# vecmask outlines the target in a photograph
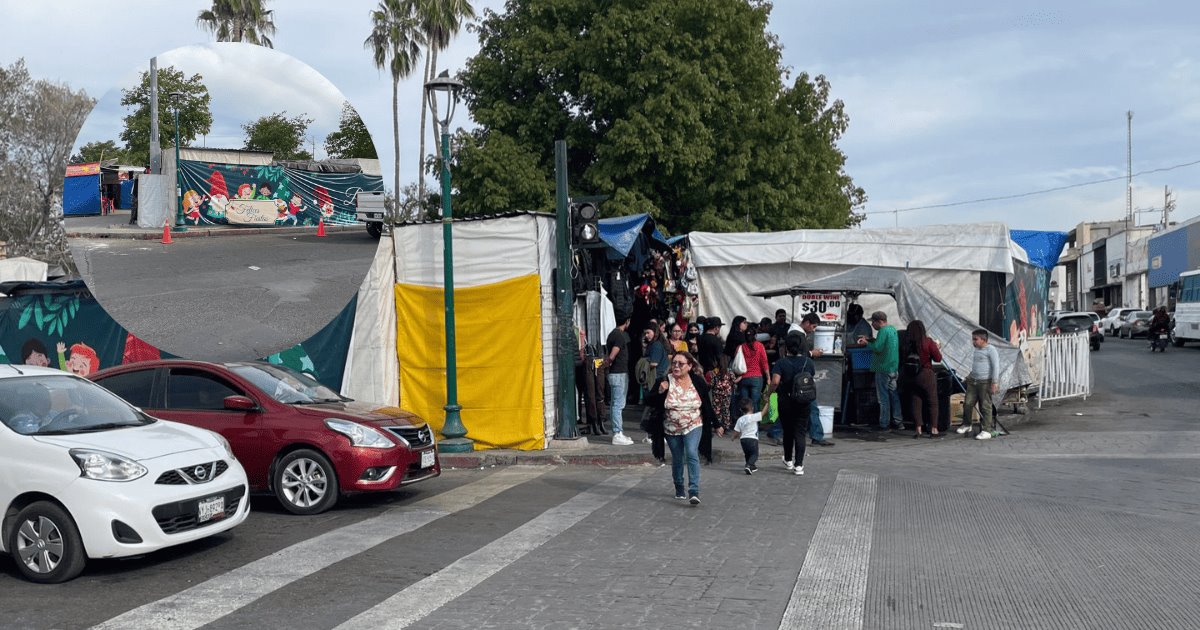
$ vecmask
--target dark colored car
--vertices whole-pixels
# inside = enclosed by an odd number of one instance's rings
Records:
[[[1083,331],[1089,332],[1089,342],[1091,350],[1098,351],[1104,340],[1103,334],[1100,330],[1099,325],[1091,313],[1083,312],[1068,312],[1060,315],[1054,319],[1049,328],[1051,334],[1062,334]]]
[[[252,490],[273,492],[286,509],[297,514],[316,514],[332,508],[341,494],[390,490],[441,474],[432,429],[416,415],[394,407],[382,407],[345,398],[303,373],[265,362],[215,363],[179,360],[159,360],[119,366],[93,373],[89,378],[153,416],[215,431],[226,438],[246,471]]]
[[[1118,326],[1118,337],[1131,339],[1140,336],[1146,336],[1148,331],[1150,322],[1153,317],[1153,312],[1141,310],[1130,313],[1124,316],[1121,320]]]

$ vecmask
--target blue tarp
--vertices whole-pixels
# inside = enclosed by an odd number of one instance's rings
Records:
[[[646,221],[651,219],[649,215],[644,213],[636,215],[599,219],[598,224],[600,239],[604,242],[622,258],[628,257],[639,235],[641,235]],[[671,245],[685,236],[677,236],[669,240],[655,227],[652,233],[653,238],[664,245]]]
[[[1065,244],[1068,238],[1068,234],[1063,232],[1023,230],[1010,230],[1010,238],[1025,250],[1029,258],[1030,263],[1043,269],[1051,269],[1056,265]]]
[[[120,185],[120,196],[117,207],[121,209],[132,209],[132,198],[133,180],[123,180]]]
[[[101,214],[100,183],[100,175],[98,174],[68,177],[64,179],[63,208],[65,216],[96,215]]]

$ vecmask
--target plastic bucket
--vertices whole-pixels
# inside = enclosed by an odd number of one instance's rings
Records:
[[[814,332],[814,349],[818,349],[827,354],[832,354],[834,349],[834,340],[836,336],[836,327],[832,326],[817,326]]]
[[[831,406],[818,406],[819,418],[822,426],[823,434],[827,437],[831,436],[833,432],[834,408]]]

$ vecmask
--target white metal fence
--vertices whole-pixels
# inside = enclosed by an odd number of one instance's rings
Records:
[[[1085,398],[1091,394],[1091,365],[1089,332],[1082,331],[1074,333],[1049,335],[1044,338],[1045,345],[1042,364],[1041,383],[1038,395],[1038,403],[1039,409],[1043,401],[1080,397]]]

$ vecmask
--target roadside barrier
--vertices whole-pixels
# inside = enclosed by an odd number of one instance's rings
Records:
[[[1046,335],[1044,341],[1041,383],[1038,395],[1038,407],[1045,401],[1081,397],[1085,399],[1091,394],[1091,370],[1089,333],[1085,331],[1073,333]]]

